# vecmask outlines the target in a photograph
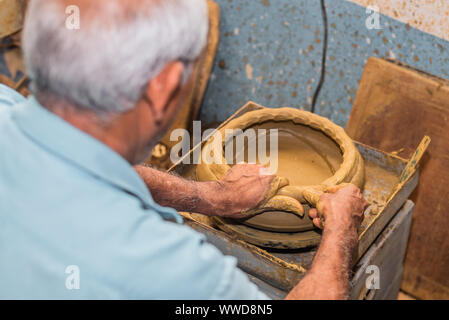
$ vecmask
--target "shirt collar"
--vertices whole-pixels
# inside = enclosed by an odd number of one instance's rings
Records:
[[[34,97],[30,96],[26,101],[17,105],[13,110],[12,117],[22,131],[31,139],[66,161],[87,171],[91,174],[140,199],[144,207],[156,209],[164,218],[174,219],[179,222],[180,217],[175,210],[168,210],[155,204],[146,185],[131,165],[121,156],[113,150],[98,140],[71,125],[63,119],[41,106]]]

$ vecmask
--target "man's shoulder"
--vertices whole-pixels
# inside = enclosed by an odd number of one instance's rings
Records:
[[[0,140],[0,147],[2,151],[2,155],[13,153],[17,150],[21,151],[17,147],[21,142],[17,140],[20,134],[17,128],[12,120],[12,112],[15,106],[26,102],[26,99],[16,91],[0,83],[0,135],[3,137]],[[11,149],[10,146],[17,146]]]
[[[7,107],[13,106],[15,104],[23,102],[27,100],[21,94],[14,90],[2,84],[0,84],[0,109]]]

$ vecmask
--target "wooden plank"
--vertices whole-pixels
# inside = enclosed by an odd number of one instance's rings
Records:
[[[219,42],[220,33],[219,29],[220,15],[220,8],[218,4],[212,0],[208,0],[209,16],[209,33],[206,47],[200,58],[194,71],[194,86],[190,97],[180,111],[171,127],[160,141],[170,148],[178,142],[176,141],[170,141],[170,135],[173,130],[180,128],[191,129],[192,125],[192,121],[196,119],[198,114],[209,79],[212,70],[215,57]]]
[[[410,296],[402,291],[400,291],[397,297],[397,300],[417,300],[414,297]]]
[[[432,141],[421,165],[420,183],[411,198],[417,204],[404,268],[403,290],[418,298],[449,299],[449,239],[446,235],[449,225],[449,190],[448,186],[449,176],[449,81],[437,78],[391,61],[369,58],[346,130],[353,139],[387,152],[394,152],[404,158],[409,158],[425,134],[431,137]]]

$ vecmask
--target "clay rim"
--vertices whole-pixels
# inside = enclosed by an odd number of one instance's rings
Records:
[[[340,149],[342,153],[342,163],[334,175],[324,181],[320,185],[306,186],[288,186],[281,189],[277,194],[289,196],[297,199],[304,204],[306,201],[303,196],[304,190],[309,189],[320,191],[325,191],[326,187],[337,185],[348,179],[360,188],[363,182],[363,161],[352,141],[346,133],[343,128],[337,125],[325,118],[309,112],[291,108],[285,107],[274,109],[265,109],[257,110],[246,113],[240,117],[231,121],[219,130],[223,137],[226,130],[231,128],[244,130],[256,124],[263,123],[269,121],[281,122],[290,121],[298,125],[303,125],[308,126],[323,133],[330,139],[334,141]],[[202,162],[197,167],[197,178],[202,181],[215,180],[220,179],[210,169],[208,164]],[[228,166],[223,156],[222,162],[224,166]],[[214,142],[208,141],[205,145]],[[228,141],[223,141],[222,144],[226,143]],[[351,181],[354,177],[356,181]]]

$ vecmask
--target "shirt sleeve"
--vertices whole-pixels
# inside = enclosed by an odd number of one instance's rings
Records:
[[[23,97],[21,94],[14,90],[2,84],[0,84],[0,109],[4,106],[8,106],[9,107],[14,105],[18,103],[21,103],[27,100]]]
[[[216,247],[206,242],[205,236],[185,226],[178,225],[178,236],[184,238],[183,243],[178,249],[177,255],[184,258],[184,272],[183,276],[191,282],[191,297],[215,300],[250,300],[269,299],[265,294],[261,292],[255,284],[250,281],[246,274],[237,267],[237,258],[223,255]],[[186,282],[184,286],[189,286]],[[201,276],[201,280],[197,279]]]
[[[270,300],[267,296],[257,288],[257,286],[249,280],[247,276],[236,266],[236,261],[235,257],[225,256],[223,258],[225,266],[223,275],[219,284],[211,299],[222,300]]]
[[[115,248],[114,253],[119,257],[120,263],[114,263],[115,272],[125,271],[120,278],[122,283],[126,284],[126,292],[130,293],[126,298],[137,299],[154,299],[223,300],[246,300],[269,299],[237,266],[237,261],[235,257],[223,255],[216,247],[206,242],[205,236],[187,226],[162,220],[155,214],[151,214],[138,224],[138,228],[134,229],[132,233],[132,241],[120,241]],[[129,270],[134,270],[130,274]]]
[[[163,222],[164,225],[159,225],[158,229],[166,229],[165,233],[176,245],[166,251],[164,255],[165,259],[160,259],[170,263],[166,268],[171,268],[170,275],[164,272],[168,286],[171,290],[167,290],[166,295],[171,296],[175,290],[180,296],[173,296],[170,298],[193,299],[230,300],[246,300],[269,299],[265,294],[260,291],[256,285],[249,280],[246,274],[237,267],[237,258],[223,255],[216,247],[207,242],[205,236],[195,231],[187,226],[168,222]],[[175,268],[173,260],[176,260],[181,268]]]

